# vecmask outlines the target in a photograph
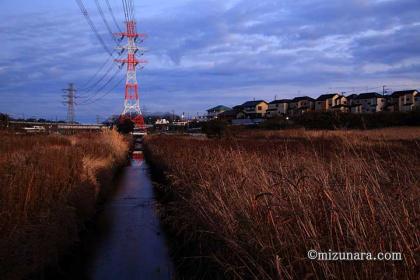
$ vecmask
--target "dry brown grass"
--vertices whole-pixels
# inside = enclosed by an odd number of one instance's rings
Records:
[[[19,279],[39,269],[48,262],[58,258],[65,248],[77,240],[78,234],[84,220],[93,214],[96,199],[100,190],[98,180],[102,176],[111,177],[114,168],[122,164],[125,160],[129,144],[117,132],[109,131],[101,134],[88,134],[69,137],[59,136],[35,136],[4,134],[0,134],[0,180],[1,184],[0,197],[0,279]]]
[[[419,273],[420,235],[418,231],[420,224],[420,144],[419,129],[388,129],[379,131],[359,132],[311,132],[299,131],[277,132],[269,137],[258,136],[259,142],[250,136],[227,140],[199,140],[175,137],[153,137],[147,140],[147,153],[155,170],[164,171],[169,184],[159,189],[165,194],[163,218],[177,238],[177,249],[195,247],[190,256],[181,250],[184,258],[180,265],[181,269],[197,270],[197,265],[203,262],[219,269],[224,273],[223,277],[238,279],[416,279]],[[357,252],[403,252],[403,261],[359,261],[337,262],[309,261],[306,256],[309,249]],[[196,277],[214,279],[214,275],[209,276],[204,268]]]
[[[352,139],[359,138],[363,138],[373,140],[420,140],[420,127],[393,127],[391,128],[387,128],[367,130],[316,130],[294,129],[272,131],[260,130],[249,130],[238,133],[237,137],[240,138],[266,139],[297,138],[324,138],[329,137],[352,138]]]

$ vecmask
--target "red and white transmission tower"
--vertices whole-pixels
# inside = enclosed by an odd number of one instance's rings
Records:
[[[139,95],[138,91],[137,72],[136,74],[137,65],[147,63],[147,61],[137,59],[136,54],[140,51],[143,56],[144,50],[136,45],[138,38],[143,38],[147,35],[137,33],[136,28],[136,23],[134,20],[126,21],[126,32],[119,33],[115,34],[123,39],[125,36],[128,42],[126,46],[119,47],[122,51],[127,50],[127,59],[116,59],[115,61],[123,64],[127,64],[124,109],[121,115],[121,119],[128,118],[132,120],[138,128],[145,128],[144,119],[140,107]]]

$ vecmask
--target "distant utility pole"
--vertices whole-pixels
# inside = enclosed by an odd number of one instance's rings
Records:
[[[73,83],[70,83],[68,88],[63,90],[66,94],[64,95],[65,99],[65,102],[64,102],[67,106],[67,122],[70,123],[74,123],[75,121],[75,101],[76,95],[75,97],[76,90]]]
[[[383,96],[385,96],[385,94],[386,94],[388,90],[387,91],[387,86],[385,85],[383,85],[382,89],[383,87]]]

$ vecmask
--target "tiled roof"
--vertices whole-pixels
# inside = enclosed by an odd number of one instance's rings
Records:
[[[348,100],[357,99],[358,95],[356,94],[352,94],[348,96],[347,97]]]
[[[231,108],[223,105],[219,105],[219,106],[214,107],[207,110],[207,112],[218,111],[222,111],[231,110]]]
[[[362,93],[358,95],[357,99],[367,99],[376,98],[374,97],[378,98],[382,98],[383,96],[376,92],[370,92],[368,93]]]
[[[306,100],[310,101],[314,101],[316,100],[312,98],[307,96],[303,96],[301,97],[297,97],[292,100],[292,102],[297,102]]]
[[[241,111],[239,110],[231,109],[233,110],[229,110],[222,112],[223,113],[219,114],[219,117],[236,117],[236,115]]]
[[[408,94],[411,94],[415,92],[419,92],[418,91],[413,89],[411,90],[396,91],[390,96],[395,97],[397,97]]]
[[[324,101],[328,99],[332,98],[337,95],[339,94],[336,93],[334,94],[325,94],[320,96],[315,100],[318,101]]]
[[[242,104],[241,106],[244,107],[254,107],[263,102],[266,103],[267,103],[266,101],[262,100],[256,100],[254,101],[248,101]]]
[[[270,102],[269,104],[276,104],[285,103],[289,103],[292,101],[289,99],[282,99],[280,100],[275,100]]]

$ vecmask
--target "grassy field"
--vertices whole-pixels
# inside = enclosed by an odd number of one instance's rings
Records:
[[[165,224],[173,234],[176,242],[174,252],[179,256],[177,268],[199,279],[381,279],[418,279],[420,247],[420,128],[393,128],[389,129],[366,131],[309,131],[299,130],[268,132],[244,132],[232,139],[194,139],[187,137],[153,136],[147,140],[147,157],[157,175],[164,175],[165,180],[158,186],[162,201],[162,217]],[[402,252],[403,261],[312,261],[307,258],[307,252],[310,248],[324,253],[329,250],[343,252]]]
[[[102,182],[108,182],[112,179],[115,169],[125,163],[128,150],[128,143],[124,138],[114,131],[108,131],[101,134],[90,134],[71,136],[40,136],[18,135],[4,133],[0,135],[0,279],[19,279],[42,268],[46,264],[57,259],[66,248],[77,240],[78,234],[87,218],[91,217],[95,209],[95,204],[103,186]]]

